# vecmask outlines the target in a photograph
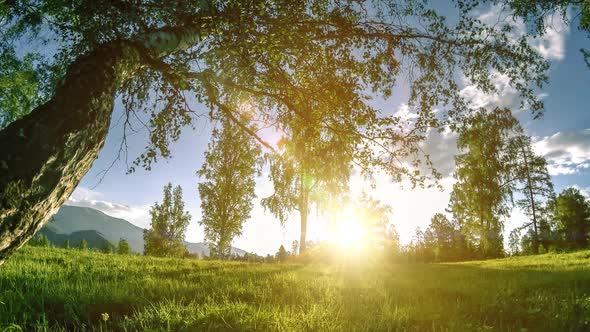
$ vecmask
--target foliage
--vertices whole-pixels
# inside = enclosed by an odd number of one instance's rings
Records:
[[[111,254],[113,251],[113,247],[110,243],[106,242],[105,242],[102,247],[101,249],[100,247],[100,252],[107,254]]]
[[[2,302],[11,305],[0,305],[0,328],[13,323],[20,325],[24,331],[127,330],[176,331],[229,330],[253,330],[276,331],[361,331],[365,330],[448,331],[500,330],[513,331],[585,331],[590,310],[587,300],[590,290],[590,266],[587,258],[589,250],[573,254],[555,254],[456,264],[392,264],[364,259],[359,263],[330,265],[315,263],[308,265],[208,261],[167,258],[109,255],[52,248],[25,247],[14,255],[3,267],[0,276]],[[104,323],[100,317],[105,312],[111,317]]]
[[[466,254],[467,250],[464,236],[461,231],[458,225],[449,220],[445,214],[437,213],[431,218],[431,222],[427,230],[433,235],[435,258],[438,261],[457,261],[471,258]]]
[[[590,2],[583,0],[570,0],[548,1],[526,0],[487,0],[495,3],[502,2],[503,5],[508,5],[513,11],[514,16],[524,19],[524,21],[532,24],[538,34],[543,35],[547,33],[552,23],[552,19],[555,14],[559,15],[565,21],[570,24],[574,21],[578,21],[578,29],[585,32],[590,38]],[[590,53],[588,49],[580,49],[581,53],[590,69]]]
[[[3,39],[0,48],[5,54],[22,52],[38,58],[48,70],[45,99],[52,98],[55,85],[65,83],[65,69],[76,60],[92,59],[92,73],[108,68],[114,70],[113,84],[124,105],[124,133],[138,125],[148,127],[149,137],[144,153],[137,158],[129,171],[141,166],[149,170],[155,161],[171,157],[170,143],[179,139],[182,129],[205,117],[212,119],[227,117],[272,152],[280,148],[276,143],[265,141],[259,131],[249,129],[239,116],[246,107],[260,127],[283,135],[293,151],[299,149],[294,168],[302,188],[307,187],[309,179],[322,183],[332,190],[341,186],[353,163],[366,178],[379,169],[397,181],[407,178],[414,185],[429,185],[421,165],[432,166],[419,145],[430,129],[446,124],[454,130],[473,109],[461,90],[465,81],[485,93],[496,91],[491,78],[496,74],[505,77],[521,98],[521,108],[527,108],[538,117],[544,108],[534,89],[546,83],[548,63],[527,42],[526,35],[516,39],[510,30],[484,24],[474,14],[479,8],[457,0],[452,19],[445,19],[446,12],[425,1],[333,1],[327,0],[275,1],[257,0],[203,1],[175,0],[172,6],[165,0],[129,1],[89,1],[41,0],[36,1],[10,1],[11,6],[3,6],[0,21]],[[379,100],[391,97],[403,78],[408,94],[400,97],[417,116],[409,120],[402,115],[376,106]],[[112,54],[131,54],[115,66],[110,62],[114,57],[84,57],[99,50]],[[312,193],[305,189],[300,196],[300,213],[307,214]],[[299,167],[308,158],[325,158],[328,162],[312,167]],[[88,120],[75,121],[64,115],[64,126],[84,126]],[[338,186],[327,185],[317,173],[336,177]],[[95,137],[84,132],[81,137],[101,147],[99,135]],[[78,77],[71,71],[66,78],[92,82],[95,77]],[[43,108],[26,119],[34,123],[42,117]],[[113,101],[105,97],[101,102],[106,113]],[[27,38],[40,42],[41,46],[24,43]],[[16,132],[25,121],[17,122],[11,128]],[[304,251],[306,241],[303,235],[299,250]],[[95,119],[104,125],[108,115]],[[125,135],[119,152],[124,153],[126,140]],[[34,144],[31,150],[41,150],[43,145]],[[90,165],[89,161],[78,174],[83,174]],[[437,179],[441,176],[432,169],[432,178]],[[61,112],[69,115],[70,107],[64,107]],[[89,151],[89,158],[94,158],[97,151]],[[41,195],[35,197],[42,201],[50,198]],[[300,144],[310,138],[314,144]],[[276,162],[289,168],[290,162]],[[34,176],[35,170],[23,173]]]
[[[186,250],[184,246],[184,235],[191,217],[189,213],[184,210],[184,202],[182,196],[182,189],[179,185],[173,189],[172,184],[168,183],[163,190],[164,197],[161,204],[156,202],[150,209],[151,221],[150,229],[144,230],[144,254],[156,256],[181,256],[185,254]]]
[[[84,239],[82,239],[79,243],[77,247],[77,249],[82,250],[84,251],[88,249],[88,245],[86,240]]]
[[[214,128],[209,147],[205,154],[205,162],[197,173],[204,180],[198,184],[198,188],[201,201],[202,218],[198,223],[204,227],[206,241],[213,244],[216,256],[222,259],[230,255],[231,243],[234,238],[241,235],[243,223],[250,218],[250,213],[253,207],[253,201],[256,197],[254,190],[256,185],[255,176],[260,173],[260,158],[261,150],[249,136],[229,120],[222,120],[222,129]]]
[[[502,237],[503,219],[509,215],[509,204],[514,188],[510,178],[512,154],[510,139],[520,128],[518,122],[512,115],[510,109],[497,109],[490,111],[481,109],[468,119],[465,127],[460,130],[456,147],[465,152],[455,157],[457,167],[454,176],[457,181],[454,185],[449,205],[455,219],[459,220],[463,232],[467,235],[470,242],[477,243],[481,257],[500,257],[503,249]]]
[[[274,191],[272,195],[263,199],[262,204],[264,208],[272,213],[283,224],[294,210],[299,212],[300,220],[300,252],[304,252],[306,248],[306,232],[309,211],[314,207],[319,211],[323,211],[330,206],[339,203],[337,198],[348,190],[348,182],[352,169],[351,164],[358,139],[345,139],[331,131],[320,127],[309,127],[309,120],[303,119],[291,119],[282,130],[287,135],[278,142],[280,150],[267,156],[270,166],[269,178],[273,184]],[[318,122],[326,121],[321,118],[330,114],[319,109],[306,108],[306,117],[312,118],[316,117]],[[309,84],[314,82],[310,79]]]
[[[532,230],[532,252],[535,254],[539,253],[539,246],[544,235],[541,234],[541,220],[543,216],[547,214],[547,201],[553,198],[554,194],[552,181],[547,168],[547,163],[544,157],[536,155],[533,150],[530,138],[521,134],[512,140],[513,144],[513,158],[512,163],[516,165],[513,172],[515,179],[520,181],[522,187],[515,189],[521,191],[524,197],[516,202],[518,207],[520,207],[531,220],[530,226]]]
[[[553,200],[549,203],[552,217],[556,225],[556,229],[560,237],[560,246],[569,249],[576,249],[588,247],[588,241],[590,233],[590,203],[580,192],[577,188],[571,187],[564,190]]]
[[[517,228],[512,230],[509,235],[508,241],[508,245],[509,253],[514,256],[515,255],[519,255],[521,252],[521,248],[520,229]]]
[[[280,262],[281,262],[285,261],[288,257],[289,255],[283,245],[281,245],[278,250],[275,256],[277,261]]]
[[[356,203],[357,207],[359,221],[365,224],[363,226],[367,233],[364,240],[369,243],[373,252],[368,254],[374,254],[374,249],[379,249],[381,250],[394,245],[391,240],[395,241],[395,230],[392,226],[389,221],[392,210],[391,206],[387,205],[363,192]]]
[[[140,119],[149,118],[150,139],[143,154],[134,163],[149,169],[155,160],[172,156],[168,145],[179,138],[181,130],[206,114],[226,116],[236,122],[243,101],[251,102],[254,119],[286,134],[290,143],[305,137],[323,137],[326,144],[339,144],[345,161],[353,160],[366,175],[371,174],[374,168],[381,168],[398,180],[405,176],[420,184],[424,179],[415,170],[420,161],[429,162],[419,155],[419,144],[428,129],[442,123],[457,124],[471,109],[459,90],[464,78],[486,92],[494,90],[489,73],[493,71],[506,76],[535,115],[541,114],[542,105],[532,87],[544,85],[548,64],[526,42],[526,37],[514,38],[510,31],[482,23],[473,13],[480,8],[463,1],[456,1],[456,19],[448,20],[427,2],[402,1],[338,2],[319,0],[269,2],[264,0],[222,2],[175,0],[173,7],[165,0],[151,0],[133,4],[120,1],[95,2],[91,1],[40,0],[36,1],[14,1],[0,13],[3,38],[0,51],[11,55],[29,39],[53,44],[56,49],[48,52],[45,46],[27,48],[26,53],[44,65],[32,67],[38,77],[46,77],[41,99],[49,98],[68,65],[85,53],[104,45],[114,45],[122,40],[145,42],[143,36],[156,30],[180,36],[199,34],[201,43],[178,48],[161,60],[153,57],[159,50],[146,49],[142,70],[120,87],[127,115],[126,128],[133,125],[134,113]],[[390,112],[380,113],[370,101],[375,96],[389,98],[402,77],[408,80],[408,104],[417,111],[418,118],[411,123]],[[200,101],[208,110],[196,111],[186,100]],[[312,145],[300,147],[313,155],[317,152]],[[432,111],[435,106],[450,112],[437,112],[441,119]],[[22,101],[20,110],[31,109]],[[256,132],[247,131],[261,141]],[[273,143],[262,142],[268,149]],[[334,164],[340,169],[349,165]],[[7,59],[0,66],[6,68]]]
[[[50,247],[51,245],[51,243],[46,235],[42,234],[38,235],[37,235],[31,239],[28,243],[28,244],[32,246],[45,247]]]
[[[13,50],[3,48],[0,41],[0,82],[0,117],[0,129],[4,128],[10,123],[26,114],[41,103],[40,102],[46,97],[42,91],[43,82],[45,71],[39,63],[38,55],[28,54],[21,58],[18,57]]]
[[[131,253],[131,249],[127,241],[126,240],[121,238],[118,243],[116,249],[116,253],[120,255],[130,255]]]
[[[66,239],[66,241],[65,239],[62,247],[65,249],[69,249],[70,248],[70,244],[68,239]]]

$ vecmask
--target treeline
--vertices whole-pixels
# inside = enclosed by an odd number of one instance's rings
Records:
[[[336,195],[323,203],[354,204],[363,215],[359,217],[371,233],[369,242],[376,248],[384,249],[397,259],[427,262],[499,258],[511,254],[535,254],[556,250],[571,250],[587,247],[590,209],[583,195],[574,188],[567,189],[557,196],[554,191],[546,160],[535,153],[532,142],[510,110],[500,108],[492,110],[480,109],[465,119],[462,126],[453,128],[458,134],[457,145],[460,152],[455,158],[456,168],[453,174],[455,180],[446,213],[436,213],[425,230],[417,229],[410,244],[400,247],[396,230],[389,225],[388,215],[392,209],[364,194],[355,202],[345,201],[346,197]],[[242,233],[242,225],[250,216],[254,199],[255,177],[260,171],[260,150],[253,141],[228,120],[223,120],[220,128],[215,129],[202,167],[198,173],[204,181],[198,184],[203,216],[199,222],[205,229],[205,239],[210,245],[209,258],[259,261],[284,260],[284,254],[238,258],[230,254],[231,241]],[[164,201],[155,204],[150,212],[152,219],[151,228],[144,233],[145,255],[186,257],[188,254],[183,244],[185,231],[191,217],[184,209],[181,188],[168,184],[164,189]],[[290,214],[279,205],[287,201],[291,202],[288,209],[310,208],[299,199],[306,200],[309,193],[301,194],[302,188],[299,184],[293,193],[290,189],[283,193],[275,187],[274,195],[262,200],[265,207],[282,221]],[[511,232],[506,249],[504,236],[505,222],[515,208],[521,209],[529,220]],[[303,180],[298,170],[276,166],[271,172],[277,172],[272,177],[289,176],[289,183]],[[291,255],[303,253],[307,247],[303,226],[300,247],[291,250]]]
[[[32,238],[27,243],[27,245],[38,247],[60,247],[66,249],[88,250],[92,250],[99,251],[103,253],[114,253],[122,255],[132,255],[131,249],[128,243],[125,239],[120,239],[116,247],[109,243],[104,243],[101,248],[89,248],[88,243],[86,239],[82,239],[74,244],[70,244],[70,240],[65,240],[61,246],[55,246],[49,239],[46,235],[42,234],[38,234]]]
[[[590,227],[590,205],[578,189],[568,188],[556,197],[545,159],[534,153],[531,141],[509,109],[497,109],[493,111],[481,110],[468,119],[466,126],[459,130],[457,145],[462,153],[456,156],[455,182],[446,213],[451,217],[441,213],[435,214],[426,230],[417,229],[410,244],[400,249],[403,256],[413,261],[452,261],[495,258],[511,254],[536,254],[551,251],[582,249],[587,247]],[[504,248],[503,230],[505,221],[515,207],[520,208],[528,218],[528,222],[512,231],[509,238],[509,248]]]

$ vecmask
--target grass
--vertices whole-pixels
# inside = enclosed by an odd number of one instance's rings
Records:
[[[367,263],[347,263],[327,265],[259,264],[122,256],[72,250],[25,247],[0,268],[0,330],[76,331],[81,330],[112,331],[191,331],[214,330],[305,331],[590,331],[590,251],[574,253],[454,264],[406,265]]]

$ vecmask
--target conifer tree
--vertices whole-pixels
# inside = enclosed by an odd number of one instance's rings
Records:
[[[118,243],[117,247],[116,248],[116,253],[120,255],[130,255],[131,253],[131,249],[127,241],[126,240],[121,238]]]

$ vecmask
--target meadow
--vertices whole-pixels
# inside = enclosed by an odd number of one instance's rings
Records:
[[[261,263],[227,262],[104,254],[96,252],[25,246],[0,269],[0,331],[113,331],[196,331],[219,330],[306,331],[590,331],[590,250],[568,254],[550,254],[533,257],[519,257],[487,261],[449,264],[398,264],[378,262],[370,259],[347,259],[331,264]]]

